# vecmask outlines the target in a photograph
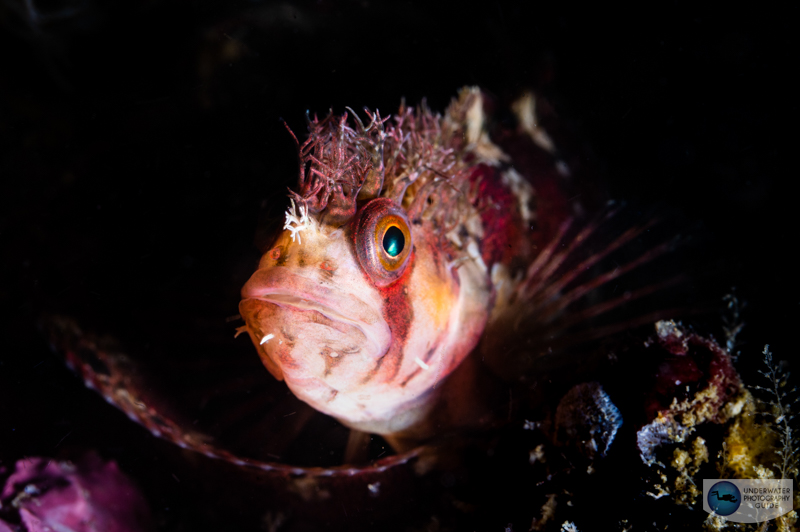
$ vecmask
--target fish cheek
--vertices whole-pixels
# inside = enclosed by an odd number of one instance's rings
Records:
[[[445,261],[441,260],[440,253],[435,247],[431,246],[428,250],[428,260],[420,260],[417,279],[411,284],[412,294],[412,301],[421,308],[415,312],[420,316],[425,316],[430,325],[429,330],[438,331],[445,330],[452,318],[452,314],[457,304],[460,291],[460,285],[457,272],[448,271]]]
[[[319,272],[321,278],[327,281],[332,281],[334,277],[335,273],[337,269],[337,265],[333,261],[329,259],[324,259],[319,265]]]
[[[280,309],[273,319],[280,324],[277,343],[266,346],[271,359],[277,360],[287,381],[306,381],[310,379],[318,379],[337,390],[347,391],[359,382],[361,376],[372,363],[363,353],[363,349],[369,348],[369,340],[356,326],[331,319],[316,310],[303,311]],[[296,339],[290,343],[289,338]]]
[[[297,266],[302,267],[306,266],[306,254],[305,250],[301,247],[298,247],[297,252]]]

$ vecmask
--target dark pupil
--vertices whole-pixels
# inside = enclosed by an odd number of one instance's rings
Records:
[[[405,239],[402,231],[396,226],[391,226],[384,235],[383,242],[383,248],[391,257],[395,257],[403,251],[405,243]]]

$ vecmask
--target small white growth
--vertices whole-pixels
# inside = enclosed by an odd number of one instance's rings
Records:
[[[473,259],[480,268],[484,274],[488,269],[482,258],[478,244],[474,240],[470,240],[470,241],[467,245],[467,252],[471,259]]]
[[[536,110],[536,99],[533,93],[528,92],[518,100],[512,104],[512,108],[516,115],[522,130],[526,132],[536,145],[550,153],[555,153],[555,147],[553,141],[544,129],[539,125]]]
[[[544,446],[542,443],[535,448],[529,452],[529,463],[532,465],[538,462],[543,463],[546,461],[545,457]]]
[[[516,288],[521,280],[522,272],[518,273],[518,279],[512,277],[509,269],[500,262],[496,262],[492,265],[490,277],[491,282],[494,287],[495,295],[495,308],[504,308],[509,305],[513,297]]]
[[[338,358],[340,354],[334,351],[331,351],[328,353],[331,358]]]
[[[461,228],[462,227],[458,226],[452,230],[445,235],[447,239],[453,243],[458,248],[460,249],[464,246],[458,233]]]
[[[376,483],[371,483],[367,485],[369,491],[374,495],[378,495],[380,490],[380,482],[374,482]]]
[[[565,521],[562,525],[561,530],[561,532],[579,532],[577,527],[574,523],[574,522],[569,521]]]
[[[480,212],[476,209],[469,216],[465,221],[464,226],[469,234],[474,237],[479,239],[484,237],[483,223]]]
[[[512,192],[518,200],[520,213],[522,218],[526,223],[531,221],[534,215],[530,208],[530,204],[534,195],[534,189],[526,179],[513,168],[510,168],[502,173],[501,177],[503,184],[510,188]]]
[[[509,161],[508,155],[504,153],[500,147],[492,143],[486,130],[486,120],[483,108],[483,97],[479,88],[475,87],[463,89],[460,98],[467,98],[469,103],[465,118],[466,126],[465,136],[468,144],[468,149],[476,154],[484,162],[492,166],[497,166],[500,161]]]
[[[418,357],[417,358],[416,356],[415,361],[423,370],[429,370],[430,368],[430,366]]]
[[[305,205],[299,205],[299,215],[294,202],[290,197],[291,208],[286,213],[286,220],[283,229],[291,232],[292,241],[294,242],[296,236],[300,245],[301,241],[299,233],[304,230],[311,227],[311,220],[308,216],[308,207]]]
[[[475,86],[467,89],[472,99],[471,104],[466,113],[466,139],[469,144],[474,144],[479,141],[484,128],[485,119],[483,109],[483,99],[479,89]]]
[[[275,337],[275,335],[273,334],[267,334],[261,339],[260,344],[261,345],[265,344],[266,343],[271,339]]]
[[[646,494],[657,500],[664,496],[670,495],[670,493],[666,491],[663,490],[660,485],[656,485],[656,487],[660,490],[658,494],[655,494],[649,491],[646,492]]]
[[[556,494],[547,494],[548,499],[541,508],[541,517],[533,519],[530,531],[539,531],[543,530],[547,523],[553,519],[557,504],[556,500],[557,496]]]
[[[678,324],[673,320],[659,320],[655,325],[656,331],[659,337],[663,339],[670,338],[668,337],[672,336],[676,338],[680,338],[684,335]]]

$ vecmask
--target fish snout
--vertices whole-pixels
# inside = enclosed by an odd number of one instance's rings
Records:
[[[304,395],[353,389],[374,369],[375,361],[387,354],[391,341],[391,333],[388,325],[379,312],[361,299],[338,288],[322,286],[317,282],[287,271],[283,267],[257,270],[242,290],[243,299],[238,306],[251,338],[265,366],[277,378],[286,381],[297,395]],[[301,385],[305,393],[295,391],[296,385]]]

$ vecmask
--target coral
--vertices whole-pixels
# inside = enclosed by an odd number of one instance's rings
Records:
[[[45,532],[55,530],[62,532],[91,532],[101,530],[109,532],[142,532],[153,529],[147,502],[132,481],[120,470],[115,462],[105,462],[98,455],[90,453],[77,463],[59,462],[46,458],[27,458],[17,462],[15,470],[6,481],[0,496],[0,509],[11,511],[0,518],[0,532],[9,526],[4,517],[20,523],[20,529],[29,532]]]
[[[705,439],[701,437],[698,437],[693,440],[691,445],[688,450],[680,448],[676,448],[673,453],[673,460],[670,465],[675,469],[678,474],[674,481],[675,491],[675,499],[677,503],[692,506],[696,500],[702,493],[693,479],[698,472],[703,463],[708,462],[709,455]]]
[[[637,441],[642,460],[649,465],[656,463],[656,450],[663,445],[684,443],[700,424],[708,422],[723,424],[740,413],[746,391],[742,388],[738,375],[732,365],[729,354],[713,341],[686,330],[679,324],[672,321],[661,321],[656,323],[657,336],[645,345],[649,348],[659,349],[663,361],[658,369],[658,375],[645,404],[647,422],[637,433]],[[678,395],[686,396],[680,401]]]
[[[531,532],[544,530],[547,523],[553,520],[556,512],[557,502],[557,494],[553,493],[554,494],[548,494],[546,502],[541,506],[541,517],[539,518],[534,517],[530,529]]]
[[[795,390],[787,387],[788,375],[774,359],[767,344],[762,352],[766,369],[758,372],[767,379],[767,386],[751,386],[764,398],[754,397],[748,390],[742,395],[740,411],[732,420],[725,436],[717,467],[720,478],[735,478],[782,479],[795,478],[798,472],[798,439],[794,434],[792,426],[794,417],[792,410],[798,402]],[[791,511],[771,521],[752,526],[747,526],[730,523],[718,516],[709,516],[705,523],[705,530],[721,530],[731,527],[746,530],[761,530],[776,529],[781,532],[796,530],[797,512]],[[798,506],[800,499],[795,491],[794,507]]]
[[[793,436],[791,422],[794,417],[791,412],[792,406],[799,402],[794,389],[786,390],[788,377],[773,360],[768,344],[763,349],[764,360],[768,370],[759,372],[769,381],[769,386],[763,387],[759,386],[755,388],[772,396],[768,401],[770,408],[764,414],[772,418],[771,428],[777,435],[780,448],[775,451],[779,458],[779,462],[773,465],[780,471],[780,478],[794,478],[798,471],[798,438]]]
[[[745,392],[744,404],[740,415],[735,417],[728,430],[723,443],[722,459],[717,468],[721,478],[756,478],[756,466],[770,459],[775,449],[776,439],[775,433],[767,429],[764,423],[757,420],[757,409],[755,400],[749,392]]]

